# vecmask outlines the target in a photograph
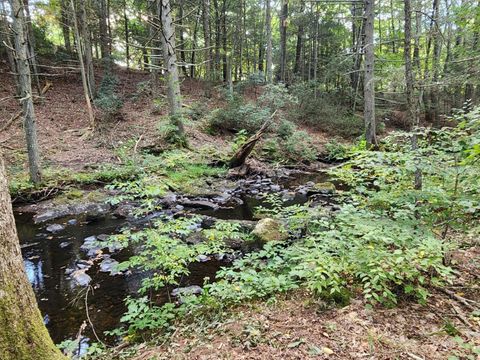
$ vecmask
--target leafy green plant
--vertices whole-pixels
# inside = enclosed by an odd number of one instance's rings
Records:
[[[107,71],[102,79],[99,87],[97,93],[94,103],[97,107],[101,109],[103,113],[106,120],[110,120],[117,116],[123,105],[123,100],[117,95],[116,88],[118,84],[118,80],[115,75],[111,72]]]
[[[221,130],[238,131],[244,129],[250,134],[258,130],[270,116],[270,110],[267,108],[261,108],[250,102],[245,102],[239,95],[234,95],[227,99],[227,104],[225,108],[217,109],[211,112],[208,121],[209,127],[215,131]]]

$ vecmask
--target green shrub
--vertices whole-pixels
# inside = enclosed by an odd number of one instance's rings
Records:
[[[179,113],[180,114],[171,115],[167,117],[167,121],[160,122],[158,126],[158,130],[162,139],[168,144],[180,147],[187,147],[188,143],[185,134],[181,134],[179,131],[179,127],[182,123],[186,123],[183,114]]]
[[[341,97],[334,94],[317,93],[316,97],[312,84],[307,83],[304,83],[294,86],[292,92],[298,99],[298,106],[293,108],[290,112],[289,117],[296,122],[329,132],[331,134],[338,135],[348,139],[354,138],[362,134],[364,129],[363,119],[359,116],[353,115],[347,103],[342,102]]]
[[[343,144],[340,143],[335,140],[331,140],[325,144],[326,156],[326,160],[331,161],[341,161],[346,159],[349,158],[349,151],[348,147]]]
[[[198,121],[202,119],[208,112],[209,110],[208,105],[204,102],[197,101],[192,103],[186,111],[186,115],[192,120],[194,121]]]
[[[282,119],[279,124],[277,129],[277,133],[279,137],[283,140],[286,140],[293,135],[296,129],[296,127],[294,123],[288,120]]]
[[[255,104],[248,102],[244,102],[237,94],[228,99],[226,107],[214,110],[210,115],[208,121],[210,128],[216,131],[220,130],[237,131],[244,129],[250,134],[254,133],[270,118],[270,110],[267,108],[258,108]]]
[[[296,131],[295,133],[286,140],[285,140],[283,144],[284,148],[284,153],[287,158],[294,161],[294,162],[313,161],[317,158],[317,153],[310,140],[309,134],[304,131]]]
[[[96,99],[95,97],[94,103],[102,112],[106,120],[111,120],[115,118],[119,113],[123,105],[123,100],[117,95],[116,88],[118,84],[118,79],[109,71],[105,73],[98,89]]]
[[[268,84],[262,88],[262,95],[258,98],[258,102],[261,107],[268,107],[272,112],[276,110],[283,109],[287,107],[291,107],[298,103],[297,97],[289,93],[288,89],[282,84]]]

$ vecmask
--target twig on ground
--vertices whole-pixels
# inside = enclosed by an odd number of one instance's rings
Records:
[[[20,117],[22,113],[22,111],[17,112],[19,113],[14,114],[0,130],[0,133],[5,131],[6,130],[12,125],[14,121]]]
[[[89,315],[88,304],[88,294],[91,287],[92,286],[88,286],[85,297],[85,305],[86,315],[91,328],[94,335],[99,343],[100,343],[104,346],[105,346],[104,342],[99,338],[96,332],[93,324]]]
[[[453,299],[459,302],[469,309],[469,310],[474,311],[479,310],[470,303],[476,304],[478,303],[472,300],[468,299],[467,299],[445,288],[439,287],[437,287],[437,289],[446,294]]]

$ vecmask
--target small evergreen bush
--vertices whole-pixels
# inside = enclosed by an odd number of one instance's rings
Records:
[[[123,105],[123,100],[117,95],[116,88],[118,84],[118,78],[110,72],[106,72],[100,84],[94,104],[102,111],[106,120],[111,120],[115,118],[119,113]]]

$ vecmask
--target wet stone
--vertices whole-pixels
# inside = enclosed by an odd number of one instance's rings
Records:
[[[69,242],[61,242],[59,245],[59,247],[63,249],[68,247],[72,244]]]
[[[71,275],[72,279],[75,285],[83,287],[87,286],[92,280],[92,278],[84,271],[87,271],[83,269],[75,271]]]
[[[200,286],[196,285],[191,285],[193,286],[183,287],[177,288],[172,291],[171,295],[175,297],[182,296],[193,295],[197,295],[201,293],[202,292],[202,288]]]
[[[202,263],[205,262],[209,261],[212,259],[209,256],[205,255],[198,255],[197,257],[197,261]]]
[[[70,225],[77,225],[78,221],[77,219],[71,219],[69,220],[68,220],[67,224]]]
[[[100,264],[100,271],[103,272],[108,272],[112,275],[116,275],[122,273],[116,270],[116,266],[119,264],[118,261],[115,260],[109,257],[105,257],[105,258]]]
[[[47,231],[51,233],[57,233],[64,230],[65,228],[66,227],[60,224],[52,224],[47,227],[46,230]]]

